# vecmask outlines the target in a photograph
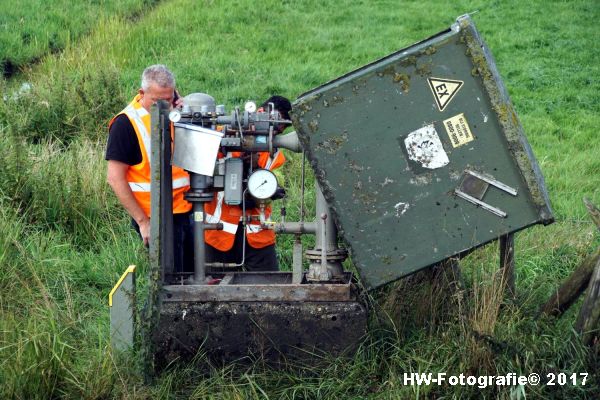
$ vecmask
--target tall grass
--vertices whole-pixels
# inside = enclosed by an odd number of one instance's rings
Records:
[[[2,398],[267,398],[511,398],[594,398],[600,389],[598,376],[585,386],[504,388],[420,387],[403,385],[403,372],[491,373],[595,372],[599,364],[572,332],[573,310],[559,321],[532,318],[540,303],[599,241],[580,201],[583,194],[600,204],[598,114],[600,104],[598,58],[594,40],[600,10],[593,1],[471,2],[318,1],[276,2],[174,0],[162,2],[138,20],[101,16],[99,25],[89,24],[90,35],[67,42],[62,53],[49,57],[22,76],[33,85],[30,93],[0,101],[0,394]],[[133,359],[114,359],[108,348],[108,315],[105,296],[127,264],[141,265],[140,286],[145,284],[146,253],[128,226],[128,218],[105,183],[103,155],[107,120],[121,109],[137,89],[140,71],[150,63],[164,62],[175,71],[181,93],[203,91],[230,107],[251,99],[259,101],[274,93],[293,97],[336,76],[445,28],[460,14],[479,9],[473,17],[494,55],[547,180],[558,221],[554,226],[533,228],[517,235],[517,301],[505,301],[497,272],[497,246],[487,246],[461,261],[464,284],[447,303],[437,301],[452,288],[436,285],[409,304],[409,294],[388,288],[380,296],[401,305],[402,313],[389,312],[378,298],[367,296],[373,315],[372,327],[357,353],[349,359],[325,360],[317,366],[274,371],[258,362],[250,367],[197,369],[195,365],[182,365],[145,386]],[[279,177],[289,193],[286,205],[289,221],[299,218],[299,181],[301,157],[290,153]],[[284,265],[291,261],[291,237],[278,237],[278,253]],[[312,177],[308,172],[308,219],[314,217]],[[11,93],[21,82],[2,82],[2,93]]]

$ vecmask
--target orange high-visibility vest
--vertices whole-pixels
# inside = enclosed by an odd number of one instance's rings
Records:
[[[223,223],[223,230],[205,230],[205,241],[213,247],[221,251],[227,251],[231,249],[234,243],[238,225],[242,218],[242,207],[224,203],[224,191],[216,192],[212,201],[204,206],[205,216],[206,223]],[[263,248],[270,245],[275,244],[275,234],[273,230],[261,228],[260,221],[252,221],[246,224],[246,236],[248,244],[254,248]],[[278,168],[285,162],[285,157],[281,151],[277,151],[271,158],[269,152],[263,152],[259,153],[258,164],[259,167],[271,170]],[[254,208],[246,211],[246,216],[257,216],[260,212],[258,208]],[[271,214],[271,206],[265,207],[265,216],[268,220]],[[232,157],[239,157],[241,153],[234,153]]]
[[[150,113],[143,108],[140,102],[141,95],[137,94],[128,106],[109,121],[109,130],[118,115],[125,114],[129,119],[135,131],[141,152],[142,158],[141,163],[129,167],[126,173],[126,178],[136,200],[146,215],[150,217],[151,180],[150,167],[150,159],[151,141],[150,136],[151,126],[151,118]],[[176,214],[191,211],[192,205],[184,199],[184,194],[189,188],[190,179],[188,173],[181,168],[173,166],[172,171],[173,197],[173,213]]]

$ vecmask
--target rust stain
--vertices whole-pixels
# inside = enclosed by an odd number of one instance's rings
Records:
[[[400,73],[394,73],[393,80],[394,83],[399,83],[403,92],[407,93],[410,89],[410,76],[406,74]]]
[[[316,149],[324,151],[329,154],[336,154],[344,143],[348,141],[348,135],[346,131],[340,135],[331,137],[328,139],[316,145]]]

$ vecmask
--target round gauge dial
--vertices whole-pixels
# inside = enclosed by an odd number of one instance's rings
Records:
[[[169,114],[169,120],[175,123],[177,122],[181,119],[181,115],[180,111],[176,110],[172,110]]]
[[[253,172],[248,179],[248,189],[251,195],[255,198],[261,200],[267,199],[273,196],[276,191],[277,187],[277,180],[275,175],[271,171],[264,169],[258,169]]]
[[[244,108],[247,112],[251,113],[255,112],[257,108],[256,103],[252,102],[253,101],[249,101],[245,103]]]

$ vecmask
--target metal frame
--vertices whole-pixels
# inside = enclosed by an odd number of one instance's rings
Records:
[[[351,272],[346,272],[339,283],[293,283],[293,272],[236,272],[221,275],[219,283],[212,285],[171,285],[163,286],[161,297],[163,302],[206,301],[226,301],[245,302],[268,301],[351,301],[355,299],[352,282],[352,276]]]
[[[293,234],[297,236],[293,250],[293,272],[247,272],[211,273],[208,277],[205,269],[210,263],[196,261],[195,270],[191,279],[182,279],[180,284],[166,284],[166,274],[172,274],[173,256],[172,241],[173,229],[172,225],[171,140],[168,106],[165,102],[158,102],[152,111],[152,178],[152,213],[151,226],[151,246],[150,251],[151,271],[160,271],[160,299],[166,302],[201,301],[350,301],[355,300],[351,273],[343,271],[341,263],[348,253],[337,246],[337,231],[333,217],[320,188],[316,186],[316,205],[318,220],[313,222],[281,222],[273,226],[274,231],[281,234]],[[195,239],[195,258],[204,258],[203,230],[211,228],[202,219],[203,201],[193,201],[194,227]],[[314,234],[316,238],[316,248],[307,251],[307,256],[311,261],[311,268],[306,274],[302,269],[302,246],[298,236],[302,234]],[[288,139],[287,148],[301,150]],[[195,180],[203,176],[191,176],[193,187]],[[290,134],[292,139],[297,138],[294,134]]]

